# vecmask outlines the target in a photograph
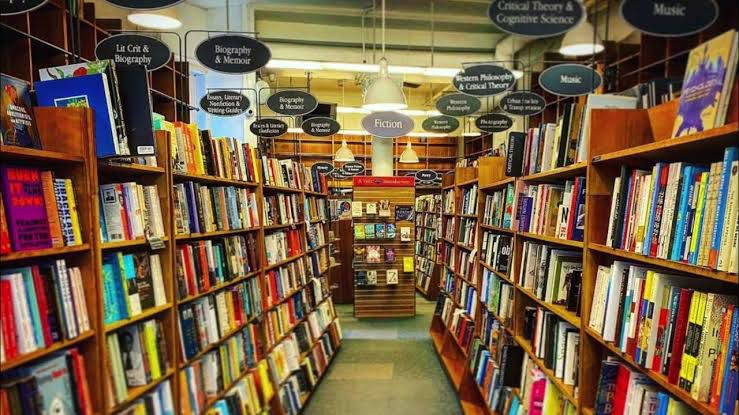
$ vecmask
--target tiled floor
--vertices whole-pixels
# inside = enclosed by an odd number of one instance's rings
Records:
[[[353,317],[352,305],[338,305],[337,310],[344,335],[341,350],[305,410],[305,415],[382,415],[387,414],[418,415],[455,415],[461,413],[456,396],[435,354],[428,332],[435,304],[418,296],[417,301],[417,315],[413,318],[376,320],[368,319],[359,320]]]

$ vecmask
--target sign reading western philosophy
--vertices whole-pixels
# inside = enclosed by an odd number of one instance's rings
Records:
[[[200,99],[200,107],[209,114],[226,117],[231,116],[236,116],[242,114],[247,111],[250,105],[249,99],[244,95],[236,91],[224,90],[218,91],[210,91]]]
[[[483,131],[496,133],[505,131],[511,128],[513,124],[513,120],[504,114],[496,113],[488,113],[480,116],[474,121],[477,128]]]
[[[413,119],[406,115],[391,111],[384,111],[380,112],[376,112],[366,115],[362,120],[362,125],[364,129],[374,136],[385,138],[394,138],[403,136],[412,131],[414,127],[414,123]]]
[[[95,51],[95,55],[98,60],[107,59],[112,60],[116,66],[129,66],[138,65],[145,66],[148,71],[152,71],[165,65],[170,60],[171,52],[168,46],[158,39],[148,36],[137,34],[118,34],[106,38],[100,41],[96,46]]]
[[[541,95],[528,91],[520,91],[510,93],[501,98],[499,105],[502,110],[511,115],[530,116],[538,114],[542,112],[546,105],[546,101]]]
[[[590,67],[579,64],[571,64],[567,63],[553,66],[543,71],[539,77],[539,83],[543,89],[553,94],[561,96],[578,96],[590,93],[597,89],[601,84],[602,80],[600,75]]]
[[[478,98],[468,95],[460,93],[453,93],[451,94],[445,95],[438,99],[435,105],[437,110],[441,112],[442,114],[452,116],[462,116],[472,114],[478,111],[482,105]]]
[[[312,136],[323,137],[334,135],[341,129],[341,125],[334,119],[326,117],[314,117],[304,121],[301,126],[302,130],[307,134]]]
[[[620,10],[622,18],[630,25],[641,32],[656,36],[670,37],[690,35],[702,31],[711,25],[718,18],[719,6],[715,0],[625,0],[621,3]]]
[[[2,0],[0,3],[0,15],[4,16],[25,13],[33,10],[45,4],[48,0],[32,0],[18,1]]]
[[[516,79],[513,73],[505,67],[493,64],[479,64],[466,67],[453,77],[452,83],[456,90],[469,95],[478,96],[491,96],[499,94],[508,90],[515,85]]]
[[[440,115],[427,118],[423,121],[422,126],[423,130],[434,133],[450,133],[458,129],[460,124],[457,118],[451,116],[445,115]]]
[[[565,33],[579,24],[586,16],[585,8],[580,0],[493,0],[488,9],[488,16],[497,28],[510,34],[528,37],[551,37]]]
[[[309,93],[298,90],[284,90],[275,93],[270,96],[267,101],[267,106],[273,111],[281,115],[296,116],[307,114],[316,108],[318,103],[315,97]]]
[[[271,57],[271,51],[265,44],[253,38],[240,34],[224,34],[211,37],[203,41],[196,47],[195,54],[199,62],[205,66],[216,71],[231,74],[241,74],[253,72],[266,65]]]
[[[263,118],[253,122],[249,127],[251,132],[256,135],[261,137],[270,138],[278,137],[286,133],[288,129],[288,125],[282,120],[271,118]]]

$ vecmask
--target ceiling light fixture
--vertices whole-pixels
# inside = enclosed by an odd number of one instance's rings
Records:
[[[278,69],[317,70],[331,70],[341,72],[354,72],[375,73],[379,71],[380,65],[376,64],[365,64],[342,62],[326,62],[306,60],[293,60],[271,59],[266,66],[268,68]],[[459,72],[458,68],[431,67],[409,66],[402,66],[388,65],[388,73],[402,75],[422,75],[428,77],[439,77],[452,78]]]
[[[419,159],[417,153],[412,149],[412,145],[410,139],[409,139],[407,143],[407,147],[401,154],[399,161],[401,163],[418,163]]]
[[[593,26],[585,19],[580,24],[566,33],[563,38],[559,51],[560,54],[567,56],[587,56],[597,54],[605,49],[600,38],[594,30]]]
[[[481,133],[479,132],[473,131],[469,131],[471,132],[464,132],[462,135],[465,137],[476,137],[481,135]]]
[[[334,157],[334,161],[341,162],[349,162],[356,161],[353,152],[349,148],[345,139],[342,142],[341,146],[336,152]]]
[[[179,20],[175,9],[171,7],[170,8],[157,10],[148,10],[138,11],[131,13],[127,16],[127,20],[133,24],[144,28],[160,30],[171,30],[176,29],[182,26],[182,22]]]

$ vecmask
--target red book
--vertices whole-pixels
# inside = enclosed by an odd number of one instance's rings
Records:
[[[122,184],[116,184],[116,195],[122,202],[121,206],[120,213],[122,228],[124,231],[124,236],[126,240],[132,240],[131,233],[130,224],[128,220],[128,213],[127,215],[128,208],[125,197],[123,195],[123,188]]]
[[[276,275],[274,271],[270,271],[268,276],[269,284],[269,290],[268,297],[270,301],[269,305],[276,304],[279,300],[278,290],[277,283],[277,279]]]
[[[664,202],[667,182],[668,182],[669,169],[667,165],[663,165],[661,170],[657,201],[655,208],[653,231],[651,237],[650,249],[649,256],[656,257],[659,243],[659,237],[664,206]]]
[[[46,208],[44,203],[43,188],[39,169],[31,167],[12,166],[3,164],[0,168],[0,190],[2,194],[5,213],[4,219],[8,227],[13,251],[22,251],[44,249],[52,247],[51,237]]]
[[[666,352],[667,339],[665,337],[670,312],[668,308],[669,304],[665,304],[660,310],[658,316],[658,325],[655,352],[651,364],[652,370],[658,373],[660,372],[662,360]]]
[[[203,290],[206,291],[211,288],[210,280],[210,276],[206,253],[205,242],[200,241],[197,246],[199,257],[201,272],[203,276]]]
[[[31,266],[34,288],[36,293],[37,305],[38,307],[44,340],[44,344],[47,346],[51,345],[53,342],[49,321],[49,313],[55,312],[48,305],[45,293],[47,292],[44,286],[44,282],[39,272],[38,266]]]
[[[295,325],[296,321],[297,321],[294,308],[293,301],[287,301],[288,309],[288,314],[290,326],[291,326]]]
[[[198,293],[195,283],[194,275],[191,265],[190,251],[189,246],[181,247],[181,251],[184,263],[183,265],[188,292],[188,295],[194,295]]]
[[[580,193],[580,186],[582,186],[582,182],[580,177],[576,177],[572,189],[572,195],[569,210],[568,227],[567,231],[566,236],[568,240],[572,238],[573,231],[577,220],[577,208],[578,196]]]
[[[77,349],[73,347],[69,352],[70,359],[72,363],[72,370],[75,381],[75,385],[77,394],[77,403],[81,414],[86,415],[90,415],[92,412],[92,407],[87,380],[83,358],[79,353]]]
[[[673,342],[668,373],[668,381],[673,384],[677,384],[679,377],[683,351],[687,329],[690,305],[694,290],[683,288],[680,293],[677,317],[673,334]]]
[[[622,364],[619,367],[616,378],[615,386],[615,390],[613,398],[613,409],[611,413],[613,415],[624,415],[625,406],[630,380],[632,373],[626,366]]]
[[[12,359],[18,355],[15,323],[13,311],[12,285],[10,281],[6,279],[0,281],[0,322],[3,338],[3,345],[6,361]]]
[[[638,296],[638,300],[634,304],[636,308],[634,318],[636,318],[636,328],[634,332],[636,336],[627,338],[626,353],[635,359],[636,353],[636,348],[638,341],[640,332],[641,316],[642,306],[644,291],[646,283],[646,279],[642,281],[642,282]]]

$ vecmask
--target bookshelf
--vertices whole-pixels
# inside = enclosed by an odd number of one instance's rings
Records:
[[[415,230],[416,244],[415,248],[416,260],[416,290],[428,300],[435,300],[438,294],[440,273],[442,267],[438,259],[438,253],[440,244],[439,237],[441,233],[441,192],[434,192],[425,195],[417,196],[415,206]]]

